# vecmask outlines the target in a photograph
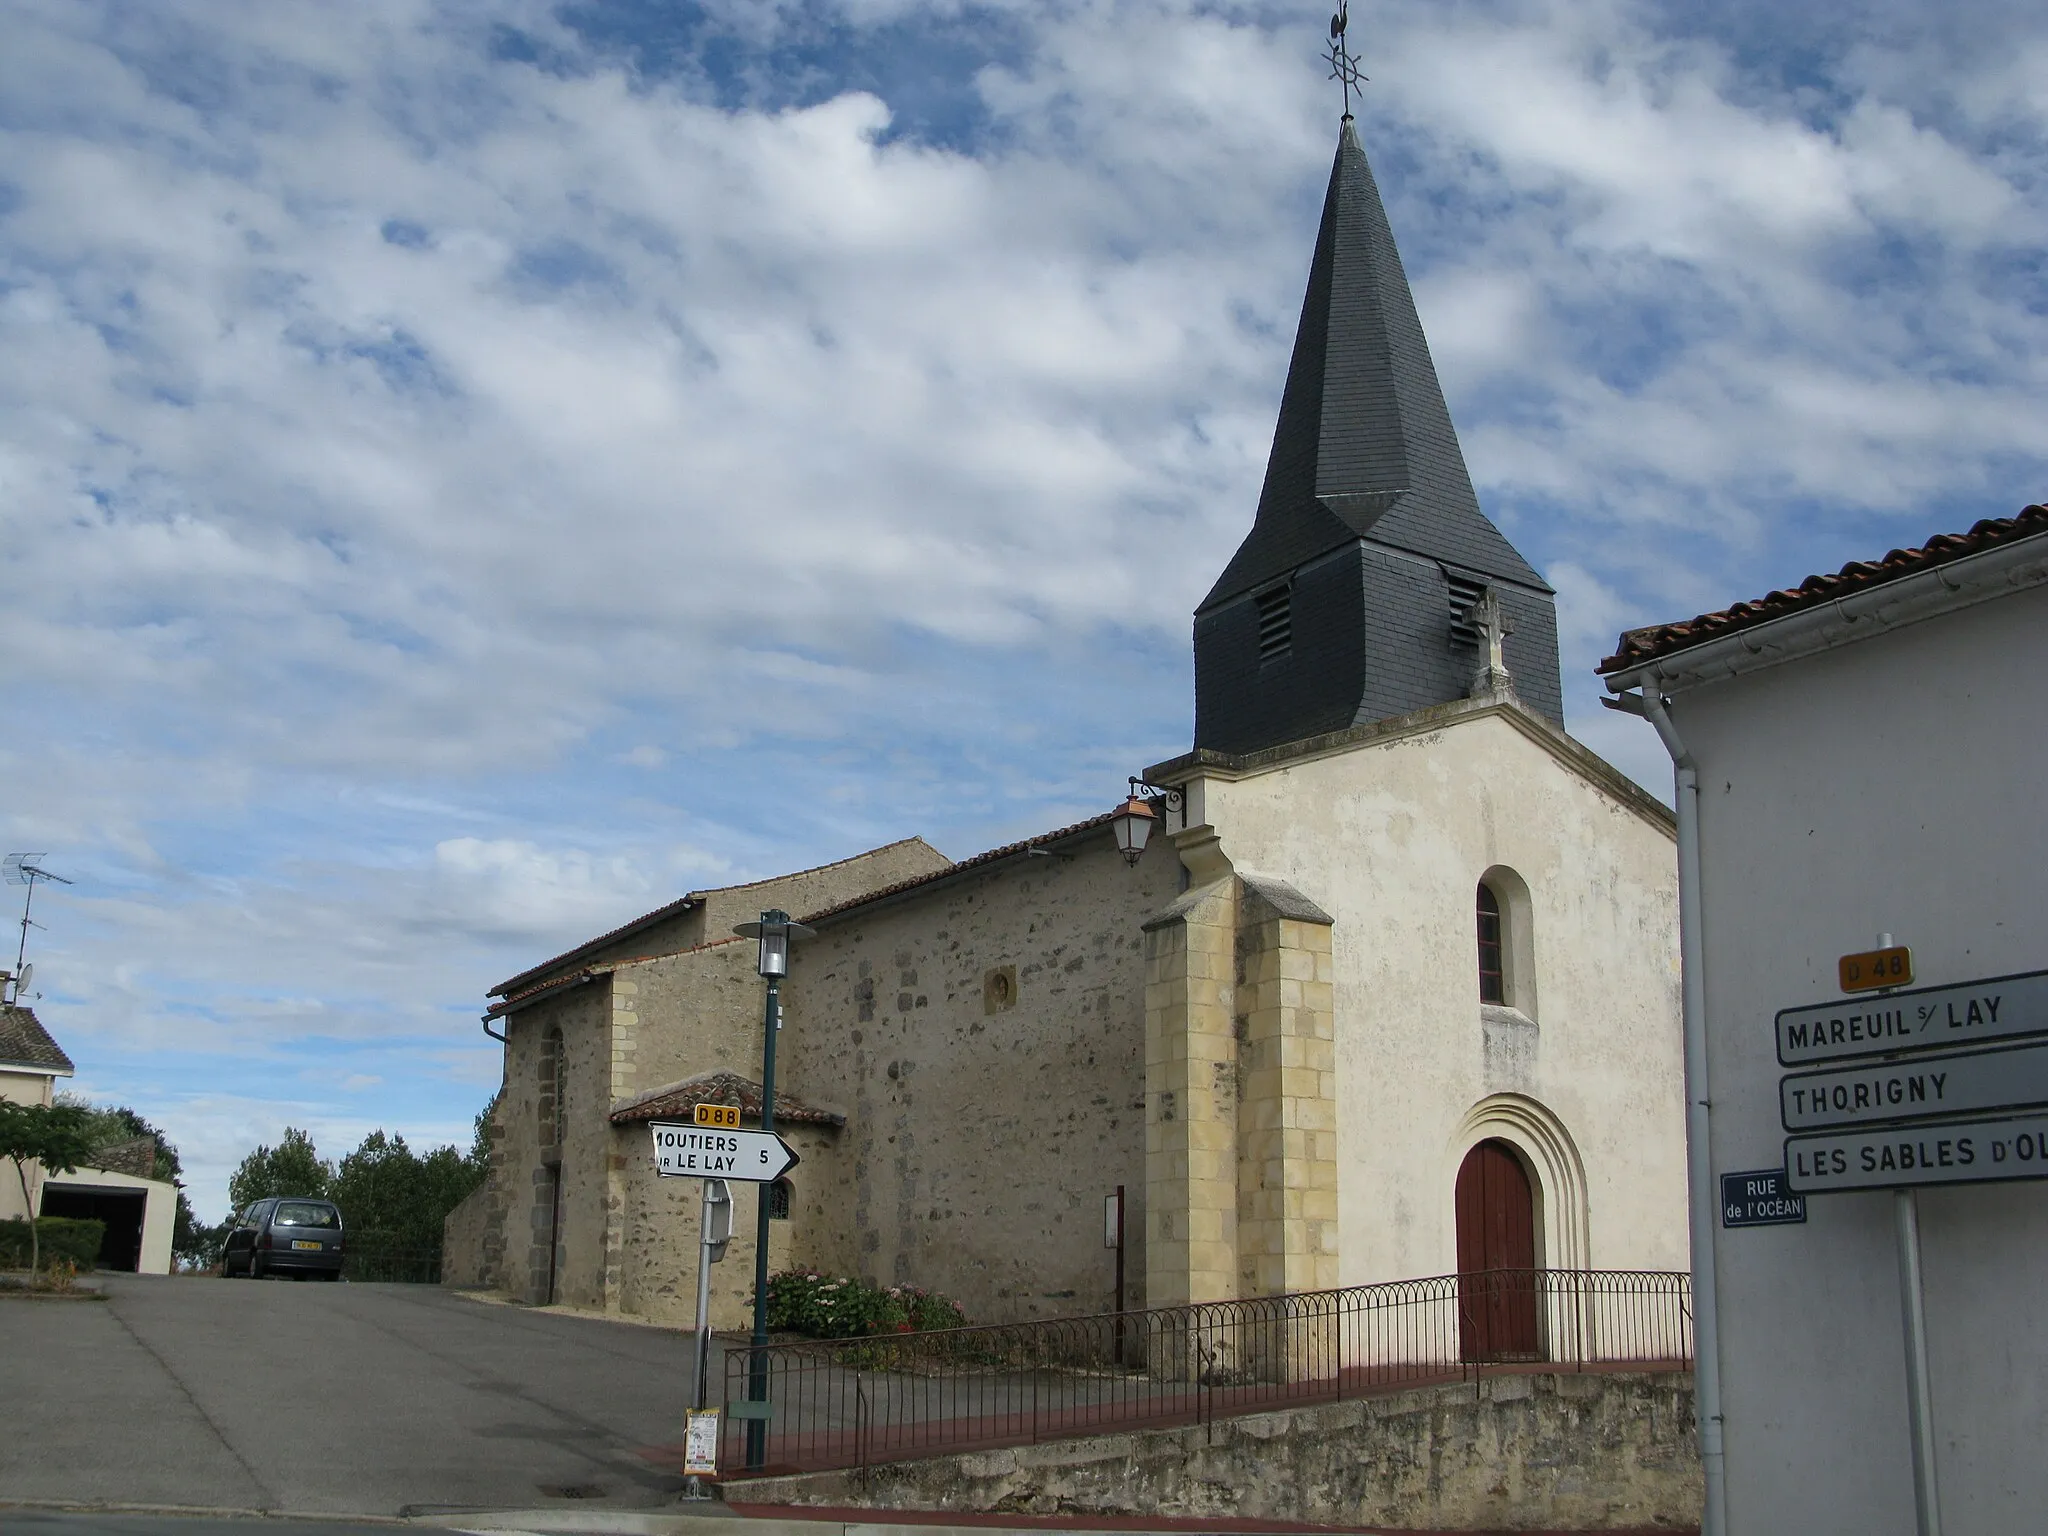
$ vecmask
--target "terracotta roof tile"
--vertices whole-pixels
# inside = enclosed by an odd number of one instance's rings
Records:
[[[23,1067],[70,1075],[74,1070],[74,1063],[48,1033],[30,1008],[17,1006],[0,1006],[0,1067]]]
[[[1798,586],[1684,621],[1649,626],[1625,632],[1619,639],[1617,652],[1599,663],[1598,672],[1606,675],[1736,632],[2004,544],[2048,531],[2048,505],[2028,505],[2016,517],[1978,521],[1967,533],[1937,535],[1915,549],[1893,549],[1880,562],[1853,561],[1836,573],[1810,576]]]
[[[698,953],[741,942],[737,937],[726,937],[667,953],[626,957],[580,968],[564,975],[543,980],[488,1006],[486,1017],[499,1016],[544,994],[590,981],[629,966]]]
[[[512,977],[491,990],[490,996],[503,995],[526,980],[569,963],[665,918],[688,910],[700,897],[693,892],[571,948]]]
[[[801,921],[809,924],[835,917],[886,898],[952,878],[962,873],[1108,825],[1117,812],[1111,811],[1077,823],[988,851],[954,863],[949,868],[899,882],[802,917]]]
[[[907,879],[824,909],[798,915],[798,920],[808,924],[843,915],[868,904],[945,880],[980,867],[1107,826],[1116,813],[1111,812],[976,855],[929,874]],[[543,980],[490,1004],[485,1017],[496,1017],[545,994],[587,982],[621,967],[670,956],[637,956],[583,967],[564,975]],[[729,936],[676,952],[690,954],[740,941]],[[530,976],[544,972],[549,967],[541,965],[523,974]]]
[[[699,1074],[616,1102],[608,1115],[614,1125],[626,1125],[673,1117],[688,1118],[699,1103],[739,1105],[743,1120],[761,1121],[761,1084],[726,1070]],[[840,1127],[846,1123],[844,1113],[811,1104],[779,1087],[775,1097],[777,1123]]]
[[[678,914],[714,895],[727,894],[831,869],[921,840],[913,836],[838,860],[800,870],[727,887],[710,888],[692,892],[524,970],[490,990],[489,996],[504,996],[523,983],[599,950],[664,919]]]

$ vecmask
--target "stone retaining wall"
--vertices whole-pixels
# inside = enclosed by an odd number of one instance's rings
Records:
[[[1031,1514],[1236,1518],[1424,1530],[1697,1529],[1702,1497],[1690,1373],[1513,1374],[1329,1405],[1221,1420],[1204,1427],[1098,1436],[841,1471],[754,1480],[727,1486],[731,1502]]]

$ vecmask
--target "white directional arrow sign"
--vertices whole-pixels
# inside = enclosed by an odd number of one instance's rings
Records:
[[[754,1182],[772,1182],[800,1161],[797,1153],[773,1132],[720,1129],[653,1121],[650,1126],[658,1175],[665,1177],[717,1178]]]

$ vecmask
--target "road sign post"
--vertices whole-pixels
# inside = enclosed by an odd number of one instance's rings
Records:
[[[658,1177],[693,1177],[702,1180],[699,1268],[695,1320],[696,1338],[691,1409],[688,1420],[692,1456],[700,1460],[702,1433],[716,1434],[717,1413],[707,1413],[709,1345],[709,1266],[722,1260],[732,1232],[732,1202],[727,1180],[770,1184],[800,1161],[798,1154],[769,1125],[761,1131],[741,1131],[738,1106],[700,1103],[693,1108],[693,1123],[651,1122],[649,1128]],[[690,1476],[685,1497],[704,1498],[695,1471]],[[749,1424],[750,1445],[755,1429]],[[715,1438],[710,1455],[715,1461]]]
[[[2019,1118],[2017,1111],[2048,1109],[2048,1040],[2030,1040],[2048,1034],[2048,973],[2040,971],[1939,987],[1898,990],[1913,979],[1912,956],[1884,933],[1876,951],[1842,957],[1837,970],[1844,991],[1871,991],[1871,998],[1780,1010],[1774,1022],[1778,1062],[1821,1069],[1787,1074],[1780,1082],[1781,1122],[1786,1130],[1785,1171],[1793,1190],[1801,1195],[1891,1188],[1901,1299],[1917,1536],[1938,1536],[1941,1529],[1917,1200],[1919,1185],[2048,1177],[2048,1118]]]
[[[700,1477],[715,1474],[719,1417],[715,1410],[707,1413],[708,1367],[710,1352],[709,1291],[711,1265],[722,1260],[731,1234],[732,1203],[729,1188],[724,1179],[706,1178],[701,1181],[699,1268],[696,1301],[692,1408],[686,1416],[686,1499],[707,1499]]]

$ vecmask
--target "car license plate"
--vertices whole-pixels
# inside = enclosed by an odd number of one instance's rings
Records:
[[[294,1240],[292,1245],[295,1250],[309,1250],[318,1251],[323,1247],[319,1241],[299,1240]]]

